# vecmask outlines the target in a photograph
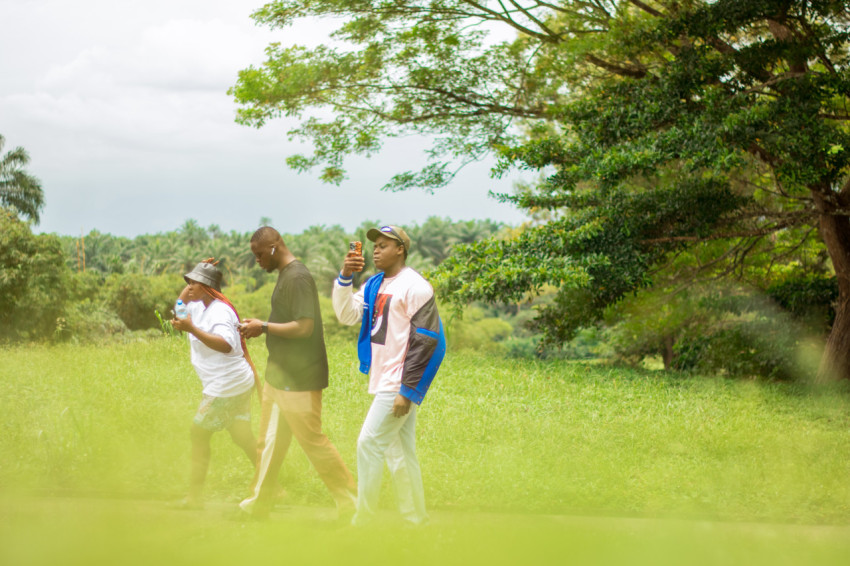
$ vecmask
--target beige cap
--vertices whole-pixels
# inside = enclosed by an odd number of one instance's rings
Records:
[[[386,225],[379,228],[372,228],[367,233],[367,237],[370,241],[375,242],[379,236],[384,236],[395,240],[401,243],[404,247],[406,252],[410,251],[411,242],[409,237],[403,229],[397,226],[391,225]]]

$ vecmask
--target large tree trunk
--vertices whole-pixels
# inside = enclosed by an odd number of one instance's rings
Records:
[[[664,336],[664,344],[663,359],[664,367],[666,371],[672,370],[674,353],[673,351],[674,343],[674,339],[672,335]]]
[[[850,379],[850,220],[847,216],[833,214],[837,203],[827,201],[824,197],[825,192],[813,191],[814,200],[820,214],[820,233],[832,261],[838,283],[839,295],[835,309],[836,315],[818,371],[818,380]]]

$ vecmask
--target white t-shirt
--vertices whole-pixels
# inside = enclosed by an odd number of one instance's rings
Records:
[[[234,311],[224,303],[215,299],[207,308],[201,300],[188,303],[187,308],[195,326],[204,331],[224,338],[231,347],[231,351],[227,353],[218,352],[208,347],[192,334],[188,334],[191,354],[191,361],[202,383],[204,394],[216,397],[232,397],[247,392],[254,384],[254,377],[250,366],[244,357],[237,325],[238,321]]]
[[[395,277],[383,279],[376,299],[375,314],[371,337],[372,355],[369,379],[369,393],[373,394],[381,392],[400,392],[405,360],[408,352],[412,317],[435,295],[432,286],[420,274],[410,267],[404,267]],[[334,282],[333,295],[333,305],[338,318],[344,324],[353,325],[362,320],[365,284],[356,294],[352,292],[352,286],[340,286],[338,280]]]

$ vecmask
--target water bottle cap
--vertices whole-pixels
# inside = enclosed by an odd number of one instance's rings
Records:
[[[183,303],[182,299],[178,299],[177,302],[178,305],[182,305]]]

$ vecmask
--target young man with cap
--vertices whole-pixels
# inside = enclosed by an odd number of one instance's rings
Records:
[[[328,386],[328,364],[317,290],[314,279],[305,265],[296,259],[284,243],[279,233],[268,226],[256,231],[251,240],[251,249],[259,266],[268,272],[278,271],[278,278],[272,297],[271,313],[268,321],[245,319],[241,327],[242,335],[251,339],[266,333],[266,344],[269,351],[258,445],[259,459],[251,496],[240,503],[240,508],[258,518],[266,517],[271,506],[271,501],[279,489],[277,474],[293,437],[297,440],[335,500],[340,517],[346,518],[353,514],[356,502],[356,484],[334,445],[322,431],[321,413],[322,405],[322,390]]]
[[[174,328],[188,333],[192,363],[202,383],[203,397],[193,421],[191,432],[192,455],[189,494],[178,506],[187,509],[198,509],[203,506],[202,491],[210,460],[210,438],[216,432],[227,428],[233,440],[246,454],[252,463],[256,464],[256,443],[251,428],[251,396],[256,377],[253,365],[238,331],[238,313],[220,291],[222,275],[211,259],[200,263],[189,273],[184,276],[187,285],[178,297],[187,305],[188,315],[183,319],[176,318],[171,321]]]
[[[445,352],[445,340],[431,285],[418,272],[405,265],[411,242],[404,229],[390,225],[369,230],[367,237],[375,243],[373,258],[379,273],[368,280],[356,294],[352,290],[353,273],[364,268],[363,256],[350,252],[345,258],[341,272],[334,284],[333,303],[337,318],[344,324],[361,323],[358,351],[361,372],[369,374],[369,392],[375,396],[358,438],[358,495],[357,512],[352,522],[355,526],[366,524],[373,519],[377,507],[385,459],[392,474],[403,519],[414,526],[428,522],[421,473],[415,449],[415,425],[418,406],[422,402]]]

